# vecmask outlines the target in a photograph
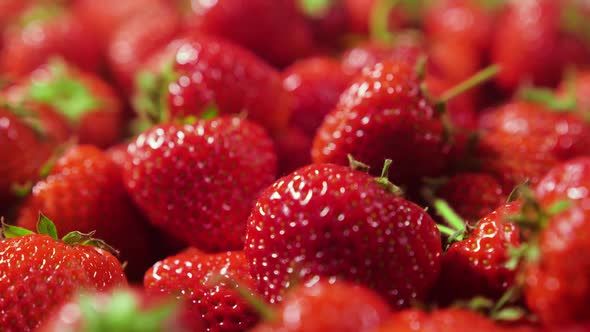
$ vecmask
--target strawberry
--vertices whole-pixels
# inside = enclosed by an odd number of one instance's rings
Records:
[[[312,284],[299,287],[288,293],[284,301],[275,311],[273,320],[262,323],[251,331],[256,332],[319,332],[323,331],[358,332],[371,331],[385,320],[390,314],[390,310],[386,302],[375,293],[361,286],[345,282],[332,282],[320,281]]]
[[[466,43],[452,40],[446,40],[435,40],[431,42],[428,52],[428,76],[434,76],[449,82],[449,83],[456,84],[468,78],[478,71],[480,67],[480,60],[475,48]]]
[[[107,45],[107,60],[110,71],[125,94],[129,95],[133,89],[135,75],[144,62],[154,53],[162,48],[181,32],[181,17],[172,6],[162,2],[157,5],[153,4],[142,9],[128,20],[121,23],[117,31],[113,33]]]
[[[590,189],[590,158],[580,157],[561,164],[551,169],[535,188],[536,199],[541,210],[535,224],[530,225],[539,234],[530,241],[533,248],[526,257],[524,269],[524,291],[526,303],[545,325],[556,327],[568,324],[588,322],[590,303],[590,261],[585,253],[589,251],[590,221],[589,197]],[[555,207],[566,203],[565,208]]]
[[[463,173],[451,177],[437,190],[436,195],[447,202],[457,213],[471,225],[475,224],[482,218],[490,213],[506,201],[506,196],[497,180],[488,174],[482,173]]]
[[[299,11],[303,13],[312,30],[317,47],[328,52],[341,46],[346,33],[350,32],[350,16],[342,0],[325,2],[312,0],[296,0]]]
[[[42,332],[59,332],[92,331],[100,332],[115,331],[127,331],[142,332],[159,331],[182,332],[187,331],[188,327],[184,321],[178,319],[178,308],[173,304],[167,303],[161,298],[151,296],[137,289],[118,288],[107,292],[87,293],[79,294],[76,298],[61,306],[38,330]],[[202,325],[194,328],[195,331],[203,331]]]
[[[246,3],[241,0],[218,0],[214,2],[198,1],[191,1],[192,14],[188,19],[190,30],[195,29],[206,35],[212,35],[226,39],[250,50],[276,66],[287,66],[297,58],[310,54],[314,45],[311,28],[299,12],[293,0],[250,0]]]
[[[99,47],[88,25],[83,21],[79,19],[65,8],[54,5],[45,6],[41,5],[34,5],[23,13],[19,19],[19,23],[14,25],[5,33],[4,40],[5,47],[0,54],[0,71],[5,75],[17,78],[26,75],[47,61],[50,57],[61,56],[67,61],[87,71],[98,71],[101,65],[101,55]]]
[[[123,124],[123,109],[116,93],[109,84],[93,73],[82,71],[59,60],[54,60],[35,71],[28,77],[4,91],[6,98],[11,101],[19,103],[30,101],[50,108],[67,119],[77,141],[82,144],[92,144],[102,148],[112,145],[121,137]]]
[[[129,262],[127,272],[131,279],[138,279],[151,263],[151,253],[147,228],[128,196],[123,185],[120,169],[103,152],[92,146],[73,146],[59,157],[46,178],[36,183],[21,208],[17,222],[19,226],[29,229],[34,229],[39,210],[57,222],[59,228],[65,231],[79,230],[83,232],[96,231],[96,235],[104,239],[121,251],[121,258]],[[128,237],[131,233],[134,241],[129,241]]]
[[[311,163],[310,151],[313,140],[300,129],[296,127],[291,127],[274,136],[273,136],[278,160],[278,174],[281,176],[286,175],[299,168]]]
[[[206,331],[245,331],[258,322],[258,315],[250,305],[237,293],[233,290],[225,288],[223,281],[217,284],[211,283],[216,277],[229,278],[240,281],[247,285],[252,283],[244,253],[239,251],[213,254],[207,254],[193,248],[189,248],[178,254],[167,258],[157,263],[145,273],[144,286],[148,294],[159,294],[174,295],[179,299],[187,303],[186,307],[181,315],[189,320],[198,322],[202,321]],[[202,331],[195,329],[190,329],[194,331]]]
[[[497,325],[491,320],[470,310],[455,308],[437,310],[428,313],[418,309],[412,309],[406,310],[392,314],[386,322],[372,332],[443,332],[466,331],[479,331],[483,332],[494,331],[507,331]]]
[[[509,2],[505,11],[496,23],[496,29],[492,44],[492,49],[491,53],[492,61],[502,67],[502,72],[496,77],[496,83],[505,90],[510,91],[515,90],[523,79],[527,79],[538,85],[553,85],[557,83],[560,77],[561,69],[559,49],[559,17],[560,11],[559,2],[551,0],[523,0]]]
[[[480,220],[471,231],[461,236],[462,240],[452,244],[443,256],[441,274],[434,292],[438,300],[446,303],[460,299],[467,300],[477,296],[482,296],[493,299],[499,299],[508,289],[514,285],[516,270],[507,265],[511,258],[510,249],[517,248],[520,244],[519,230],[517,226],[507,221],[507,217],[517,214],[522,206],[520,202],[516,201],[511,203],[501,206]]]
[[[0,291],[2,295],[0,303],[0,326],[9,331],[32,331],[42,323],[60,305],[67,301],[79,290],[84,289],[100,291],[127,284],[121,266],[115,257],[105,250],[106,245],[102,241],[91,238],[90,234],[76,232],[70,233],[60,240],[54,225],[49,219],[41,215],[37,226],[39,234],[12,226],[3,225],[3,238],[0,242],[0,269],[3,273],[0,279]]]
[[[570,87],[573,86],[573,93],[575,97],[575,109],[579,112],[584,116],[590,112],[590,71],[585,70],[574,73],[576,74],[571,81],[566,80],[560,84],[558,91],[559,96],[567,98],[569,93]]]
[[[260,194],[248,221],[245,250],[258,289],[271,303],[280,302],[293,282],[305,283],[309,280],[339,278],[359,283],[375,290],[386,298],[396,308],[406,307],[414,301],[421,301],[439,276],[441,250],[440,235],[433,220],[420,207],[394,194],[393,186],[383,177],[378,180],[367,174],[344,166],[329,164],[314,164],[300,169],[280,179]]]
[[[412,65],[416,63],[424,51],[423,47],[419,41],[411,39],[405,42],[401,42],[393,46],[381,42],[373,41],[363,42],[345,51],[341,58],[342,68],[345,73],[349,75],[357,75],[361,73],[364,68],[372,67],[378,63],[384,61],[403,61]]]
[[[213,106],[217,107],[222,114],[231,113],[245,113],[248,118],[261,124],[267,129],[274,131],[285,128],[289,118],[289,107],[286,94],[281,85],[280,74],[250,52],[230,43],[214,38],[201,36],[172,41],[170,46],[162,50],[163,54],[153,54],[154,59],[149,61],[145,71],[139,74],[136,108],[140,113],[152,114],[157,120],[181,118],[191,115],[197,116]]]
[[[312,150],[312,161],[316,163],[327,163],[347,164],[347,154],[351,154],[357,159],[367,163],[373,171],[378,169],[386,158],[392,159],[394,167],[392,180],[405,186],[416,184],[424,176],[436,176],[445,168],[445,145],[443,124],[429,102],[421,93],[419,77],[413,67],[403,62],[388,62],[377,64],[356,78],[351,85],[342,95],[335,109],[328,114],[318,131],[314,140]]]
[[[446,105],[446,110],[453,125],[460,128],[467,129],[477,129],[477,102],[480,95],[477,89],[460,95],[450,100]],[[445,78],[440,78],[436,76],[427,74],[424,82],[428,92],[433,97],[440,98],[446,92],[458,83]]]
[[[134,200],[154,225],[200,249],[207,251],[242,249],[246,220],[258,193],[274,180],[276,172],[276,157],[272,141],[260,126],[237,117],[221,117],[213,120],[198,120],[193,124],[181,124],[169,123],[153,127],[139,136],[128,147],[129,158],[123,173],[126,187]]]

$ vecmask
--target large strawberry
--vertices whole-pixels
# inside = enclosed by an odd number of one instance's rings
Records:
[[[104,242],[91,238],[90,234],[75,232],[69,233],[60,240],[55,227],[47,217],[40,216],[37,228],[40,234],[12,226],[3,225],[3,238],[0,242],[0,269],[2,273],[0,280],[0,293],[2,297],[0,304],[0,325],[7,331],[32,331],[48,318],[50,314],[79,290],[105,290],[126,284],[122,268],[117,259],[103,248]]]
[[[275,311],[272,320],[263,322],[251,331],[256,332],[317,332],[328,331],[351,332],[362,332],[371,331],[382,323],[390,314],[390,309],[385,301],[375,293],[361,286],[345,282],[336,282],[320,281],[312,284],[302,285],[291,291]]]
[[[259,319],[258,314],[238,293],[224,286],[223,278],[230,278],[247,286],[252,285],[252,280],[249,272],[248,265],[243,252],[239,251],[214,254],[207,254],[193,248],[189,248],[176,255],[158,262],[145,273],[144,286],[148,294],[163,294],[176,296],[181,302],[187,304],[180,315],[189,321],[204,322],[206,331],[217,332],[245,331],[253,326]],[[191,331],[200,331],[195,328]],[[216,281],[221,278],[221,282]]]
[[[393,193],[394,187],[383,177],[378,180],[363,172],[344,166],[329,164],[315,164],[300,169],[278,180],[260,195],[248,221],[245,251],[259,291],[272,302],[280,302],[288,288],[294,283],[320,279],[341,278],[368,286],[387,298],[394,307],[401,308],[423,299],[436,280],[440,266],[441,248],[440,235],[434,222],[423,209]]]
[[[153,224],[196,247],[208,251],[242,249],[246,221],[258,193],[274,180],[276,172],[276,157],[272,141],[261,127],[249,121],[236,117],[221,117],[211,120],[198,120],[192,124],[169,123],[153,127],[139,136],[128,148],[129,158],[124,171],[124,179],[128,191]]]
[[[67,119],[74,135],[80,144],[92,144],[102,148],[115,144],[121,136],[123,127],[123,109],[116,93],[110,85],[94,73],[82,71],[60,60],[54,59],[48,64],[37,69],[29,76],[8,88],[2,93],[12,102],[21,103],[30,101],[50,108]]]
[[[17,224],[28,229],[34,229],[39,211],[52,218],[60,229],[67,231],[78,230],[84,232],[96,231],[97,236],[107,241],[121,252],[121,259],[128,262],[128,275],[134,279],[139,279],[145,270],[151,263],[151,249],[148,239],[148,231],[141,216],[133,205],[123,185],[120,168],[104,153],[92,146],[73,146],[57,159],[46,178],[36,183],[22,206]],[[129,236],[133,236],[133,241],[129,241]]]
[[[351,85],[342,95],[335,109],[327,115],[317,133],[312,148],[312,160],[316,163],[327,163],[347,164],[347,155],[351,154],[356,158],[368,164],[373,172],[378,171],[386,158],[393,160],[392,179],[397,183],[407,186],[415,185],[424,176],[436,176],[444,169],[446,160],[445,153],[446,146],[443,124],[428,100],[421,94],[419,77],[413,66],[404,62],[379,63],[356,78]]]
[[[5,47],[0,54],[0,70],[5,76],[20,77],[29,73],[44,63],[52,56],[61,56],[71,63],[87,71],[98,71],[101,64],[101,55],[100,48],[86,22],[79,19],[65,8],[55,5],[36,4],[23,13],[16,23],[5,33],[4,40]]]
[[[250,119],[259,123],[269,130],[278,130],[286,127],[289,119],[289,107],[286,93],[282,87],[280,73],[250,52],[231,43],[210,37],[201,36],[176,40],[159,53],[153,55],[153,59],[149,60],[144,71],[139,74],[135,104],[137,112],[149,114],[157,120],[181,118],[191,115],[198,116],[215,105],[222,114],[231,113],[243,113]]]
[[[310,27],[298,11],[294,0],[249,0],[247,3],[241,0],[218,0],[214,2],[206,1],[190,1],[192,13],[189,17],[188,25],[204,34],[217,36],[234,42],[250,50],[271,63],[278,66],[284,66],[289,64],[297,58],[307,55],[313,50],[313,36]]]

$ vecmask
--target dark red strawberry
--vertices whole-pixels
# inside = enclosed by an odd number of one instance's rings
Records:
[[[206,331],[216,332],[227,331],[246,331],[257,323],[259,318],[256,312],[239,293],[227,288],[225,282],[217,283],[216,279],[230,278],[247,286],[253,285],[246,260],[243,252],[239,251],[214,254],[206,254],[192,247],[176,255],[169,257],[157,263],[145,273],[144,286],[148,294],[159,294],[174,295],[180,300],[188,304],[180,315],[189,321],[203,322]],[[190,331],[200,331],[195,328]]]
[[[314,57],[301,60],[297,62],[285,70],[282,75],[283,82],[283,86],[288,92],[291,97],[292,105],[291,125],[297,127],[310,137],[314,136],[318,127],[320,126],[326,114],[330,112],[335,106],[339,99],[341,94],[349,85],[350,77],[344,73],[338,61],[325,57]]]
[[[125,167],[124,178],[127,189],[135,201],[154,225],[200,249],[207,251],[222,251],[242,248],[246,221],[258,193],[275,179],[277,161],[272,142],[261,126],[236,117],[223,117],[211,120],[198,120],[193,124],[165,124],[154,127],[139,136],[128,148],[130,157]]]
[[[497,325],[491,320],[482,315],[469,310],[457,308],[436,310],[430,313],[417,309],[412,309],[406,310],[392,314],[384,324],[372,332],[446,332],[467,331],[498,332],[503,331],[507,332],[512,330],[505,329]],[[518,330],[523,332],[528,330]],[[535,331],[531,329],[530,332]]]
[[[415,40],[409,40],[405,42],[400,42],[392,47],[392,46],[379,42],[374,41],[364,42],[345,51],[341,58],[342,66],[344,72],[349,75],[356,75],[361,73],[364,68],[371,67],[382,61],[403,61],[408,63],[414,65],[425,51],[419,41]]]
[[[195,29],[206,35],[212,35],[227,39],[248,49],[275,65],[280,66],[286,66],[298,58],[310,54],[313,48],[313,35],[310,27],[298,10],[293,0],[250,0],[246,3],[241,0],[218,0],[213,2],[201,1],[190,1],[193,14],[188,16],[188,23],[191,30]]]
[[[120,264],[115,257],[105,250],[101,249],[105,245],[102,241],[93,239],[87,234],[76,232],[67,234],[62,240],[58,239],[55,227],[47,218],[41,216],[37,227],[40,235],[14,226],[3,225],[3,238],[0,242],[0,270],[3,271],[0,280],[0,293],[3,297],[0,301],[0,325],[7,331],[33,331],[44,321],[49,318],[53,311],[68,300],[79,290],[106,290],[116,286],[126,285],[126,281]]]
[[[291,284],[325,279],[340,278],[370,287],[389,300],[394,307],[401,308],[423,299],[437,278],[440,265],[441,248],[440,235],[433,221],[424,210],[392,192],[392,185],[383,178],[377,180],[368,174],[343,166],[328,164],[315,164],[300,169],[278,180],[260,195],[248,221],[245,251],[259,291],[272,302],[280,302]]]
[[[307,285],[303,285],[293,290],[286,295],[285,299],[276,310],[274,320],[262,323],[251,331],[258,332],[320,332],[324,331],[357,332],[371,331],[382,323],[390,314],[390,310],[386,302],[375,293],[361,286],[344,282],[333,282],[322,281]]]
[[[492,47],[491,60],[502,67],[502,72],[497,76],[496,81],[501,88],[510,91],[516,89],[522,80],[529,80],[538,85],[555,85],[560,78],[561,70],[559,47],[559,30],[560,6],[558,1],[548,0],[524,0],[508,2],[506,10],[495,24],[496,29]]]
[[[289,119],[289,110],[288,97],[283,89],[280,74],[250,52],[235,45],[218,39],[203,36],[175,41],[159,54],[155,54],[145,72],[140,73],[135,106],[139,112],[152,115],[156,120],[182,118],[190,115],[197,116],[214,106],[223,114],[234,113],[241,113],[272,131],[285,128]]]
[[[482,296],[492,299],[499,299],[515,282],[516,271],[515,266],[507,266],[511,258],[510,250],[520,247],[520,236],[518,227],[512,223],[507,221],[507,217],[518,214],[522,205],[518,201],[501,206],[480,220],[475,227],[462,236],[463,240],[453,243],[443,256],[441,274],[434,292],[436,298],[443,303],[450,303],[455,300],[468,300],[477,296]]]
[[[122,88],[124,93],[128,95],[133,91],[135,77],[139,68],[151,55],[165,46],[174,38],[181,33],[181,17],[172,6],[164,2],[147,6],[127,20],[121,23],[117,31],[113,33],[107,45],[107,60],[110,72],[114,77],[118,86]]]
[[[44,332],[62,332],[85,331],[105,332],[110,331],[129,331],[142,332],[159,331],[182,332],[188,331],[189,326],[178,317],[178,306],[170,302],[166,298],[151,296],[138,289],[119,288],[108,292],[82,293],[71,301],[61,306],[37,331]],[[203,326],[193,326],[193,331],[204,331]]]
[[[101,64],[101,56],[100,47],[96,41],[87,23],[81,20],[66,9],[55,5],[34,5],[20,16],[19,23],[14,25],[5,33],[4,40],[5,47],[0,54],[0,72],[7,76],[20,77],[29,73],[44,63],[53,56],[60,56],[70,63],[88,71],[98,71]]]
[[[450,177],[436,192],[436,196],[444,200],[470,225],[474,225],[482,218],[501,206],[506,200],[506,196],[497,180],[490,175],[483,173],[463,173]]]
[[[141,217],[128,196],[123,185],[120,168],[104,153],[92,146],[73,146],[57,159],[48,176],[35,184],[21,209],[17,224],[28,229],[34,229],[39,210],[53,219],[59,228],[68,231],[78,230],[84,232],[96,231],[97,236],[107,241],[121,252],[121,261],[128,261],[127,274],[136,281],[151,264],[151,247],[148,241],[148,231]],[[132,237],[133,241],[128,240]]]
[[[118,141],[122,134],[123,124],[122,105],[116,93],[109,84],[93,73],[81,71],[59,60],[55,60],[36,70],[28,77],[3,92],[7,99],[13,102],[19,103],[31,101],[50,108],[67,119],[77,141],[82,144],[92,144],[102,148],[112,145]]]
[[[423,177],[439,175],[445,166],[445,145],[443,124],[428,100],[422,95],[418,75],[413,67],[404,62],[385,62],[376,65],[356,78],[351,85],[342,95],[335,109],[327,115],[314,140],[312,151],[312,161],[316,163],[326,163],[347,164],[349,154],[368,164],[373,172],[378,171],[386,158],[393,160],[392,179],[397,183],[407,186],[413,185]]]
[[[312,143],[312,139],[298,128],[294,127],[291,127],[277,134],[273,138],[275,145],[278,161],[278,172],[279,176],[285,175],[299,168],[311,163],[311,158],[310,154]]]

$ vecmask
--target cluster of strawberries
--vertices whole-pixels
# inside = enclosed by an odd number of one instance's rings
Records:
[[[574,0],[136,0],[4,0],[0,2],[0,286],[0,331],[201,331],[348,332],[439,331],[590,331],[590,5]]]

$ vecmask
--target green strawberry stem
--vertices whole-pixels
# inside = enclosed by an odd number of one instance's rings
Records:
[[[307,17],[316,18],[324,16],[329,9],[334,5],[335,0],[297,0],[299,7]]]
[[[389,170],[392,163],[392,159],[386,159],[382,170],[381,175],[380,177],[376,178],[377,183],[381,185],[389,192],[394,194],[398,196],[403,196],[403,190],[399,187],[393,184],[389,179]]]
[[[443,93],[443,95],[437,100],[436,104],[445,104],[454,98],[479,85],[489,80],[498,74],[501,70],[499,65],[492,65],[488,67],[474,74],[474,75]]]
[[[53,3],[45,1],[39,1],[38,4],[33,6],[20,15],[18,22],[19,26],[23,28],[27,27],[32,24],[38,24],[52,21],[64,13],[64,8],[56,3]]]
[[[371,14],[370,25],[369,29],[371,38],[376,41],[380,41],[388,44],[392,43],[394,40],[393,34],[389,31],[389,20],[390,14],[395,7],[400,3],[400,0],[377,0],[372,9]]]
[[[22,104],[16,104],[8,102],[0,98],[0,108],[9,111],[20,119],[27,125],[40,137],[46,137],[46,129],[36,113],[32,112],[29,108]]]
[[[561,16],[560,21],[562,31],[573,35],[581,40],[586,44],[590,44],[590,23],[587,19],[584,10],[579,8],[577,3],[574,1],[569,1],[564,7],[561,12]]]
[[[521,99],[531,102],[539,104],[545,106],[551,110],[557,112],[569,112],[575,110],[576,106],[576,97],[574,93],[569,93],[565,96],[561,98],[556,96],[553,90],[545,88],[527,88],[520,91],[519,95]]]
[[[446,235],[447,237],[451,237],[455,235],[456,233],[457,232],[453,229],[449,227],[439,224],[437,224],[437,227],[441,233],[442,234]]]
[[[239,282],[225,275],[219,274],[212,274],[206,283],[213,286],[222,285],[238,293],[238,295],[250,305],[260,316],[265,321],[274,321],[276,318],[276,313],[274,309],[270,307],[267,303],[258,296],[257,296],[253,290]]]
[[[350,168],[366,173],[368,173],[370,169],[370,166],[355,159],[352,155],[353,154],[348,154],[347,156],[349,163]]]

